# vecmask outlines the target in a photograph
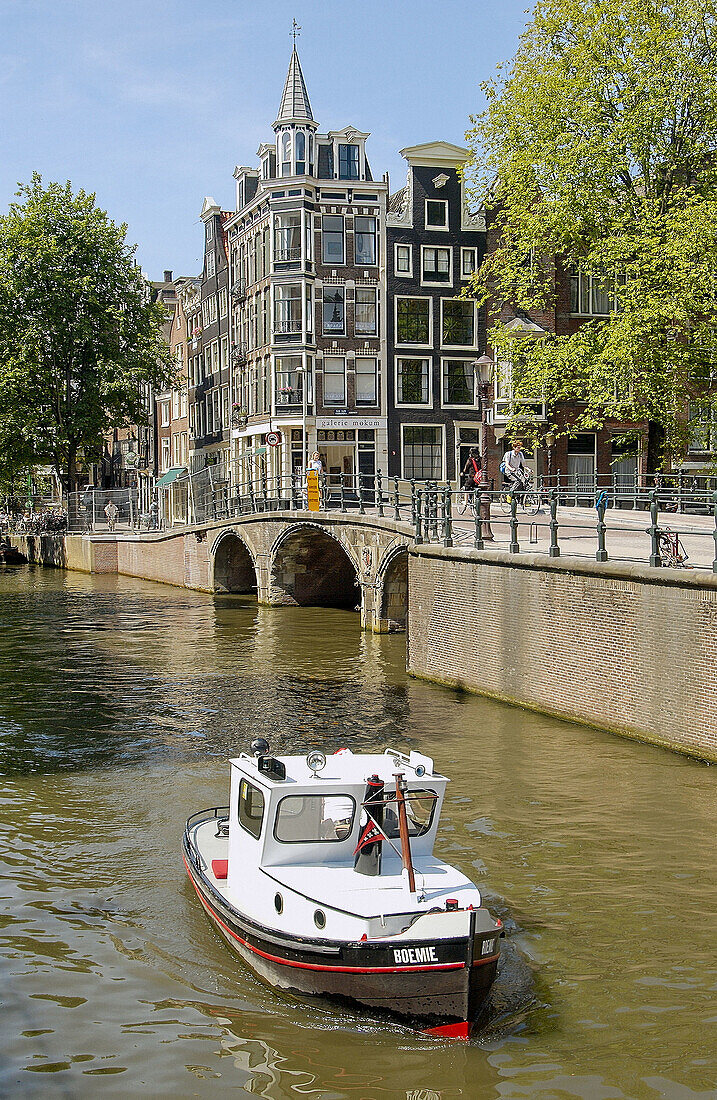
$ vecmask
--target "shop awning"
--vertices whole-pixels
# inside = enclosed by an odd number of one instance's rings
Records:
[[[179,477],[187,474],[187,469],[184,467],[174,467],[165,472],[162,476],[156,483],[156,488],[164,487],[169,485]]]
[[[241,457],[246,458],[251,458],[267,454],[267,446],[260,446],[250,450],[245,451]]]

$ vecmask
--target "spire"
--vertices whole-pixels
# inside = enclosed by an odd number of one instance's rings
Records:
[[[295,45],[290,60],[289,68],[278,115],[273,127],[280,124],[314,122],[314,120],[304,79]]]

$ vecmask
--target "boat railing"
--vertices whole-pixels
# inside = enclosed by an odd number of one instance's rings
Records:
[[[189,856],[193,863],[200,871],[206,864],[193,841],[191,834],[193,829],[203,822],[216,819],[218,822],[229,819],[230,806],[223,806],[204,809],[196,812],[187,819],[185,827],[185,839]]]

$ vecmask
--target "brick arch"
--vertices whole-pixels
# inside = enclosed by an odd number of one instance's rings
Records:
[[[408,548],[404,545],[395,548],[389,553],[381,564],[379,574],[382,583],[379,610],[379,615],[383,629],[392,632],[405,630],[408,610]]]
[[[212,547],[211,557],[213,562],[212,579],[212,587],[215,592],[240,593],[248,593],[257,591],[257,575],[254,559],[245,541],[234,531],[228,531],[221,534]]]
[[[270,583],[270,602],[276,604],[353,608],[362,601],[358,582],[358,569],[352,555],[337,538],[318,525],[305,523],[292,525],[284,530],[274,543],[271,552]]]

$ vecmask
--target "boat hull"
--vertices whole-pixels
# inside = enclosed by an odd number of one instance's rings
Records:
[[[293,994],[325,997],[337,1001],[354,1003],[398,1016],[428,1030],[467,1037],[472,1022],[479,1015],[495,977],[499,953],[483,956],[482,939],[492,937],[497,945],[497,933],[447,940],[428,946],[422,941],[365,942],[337,944],[282,936],[261,927],[229,905],[195,865],[185,841],[184,860],[187,872],[207,915],[231,947],[257,975],[271,985]]]

